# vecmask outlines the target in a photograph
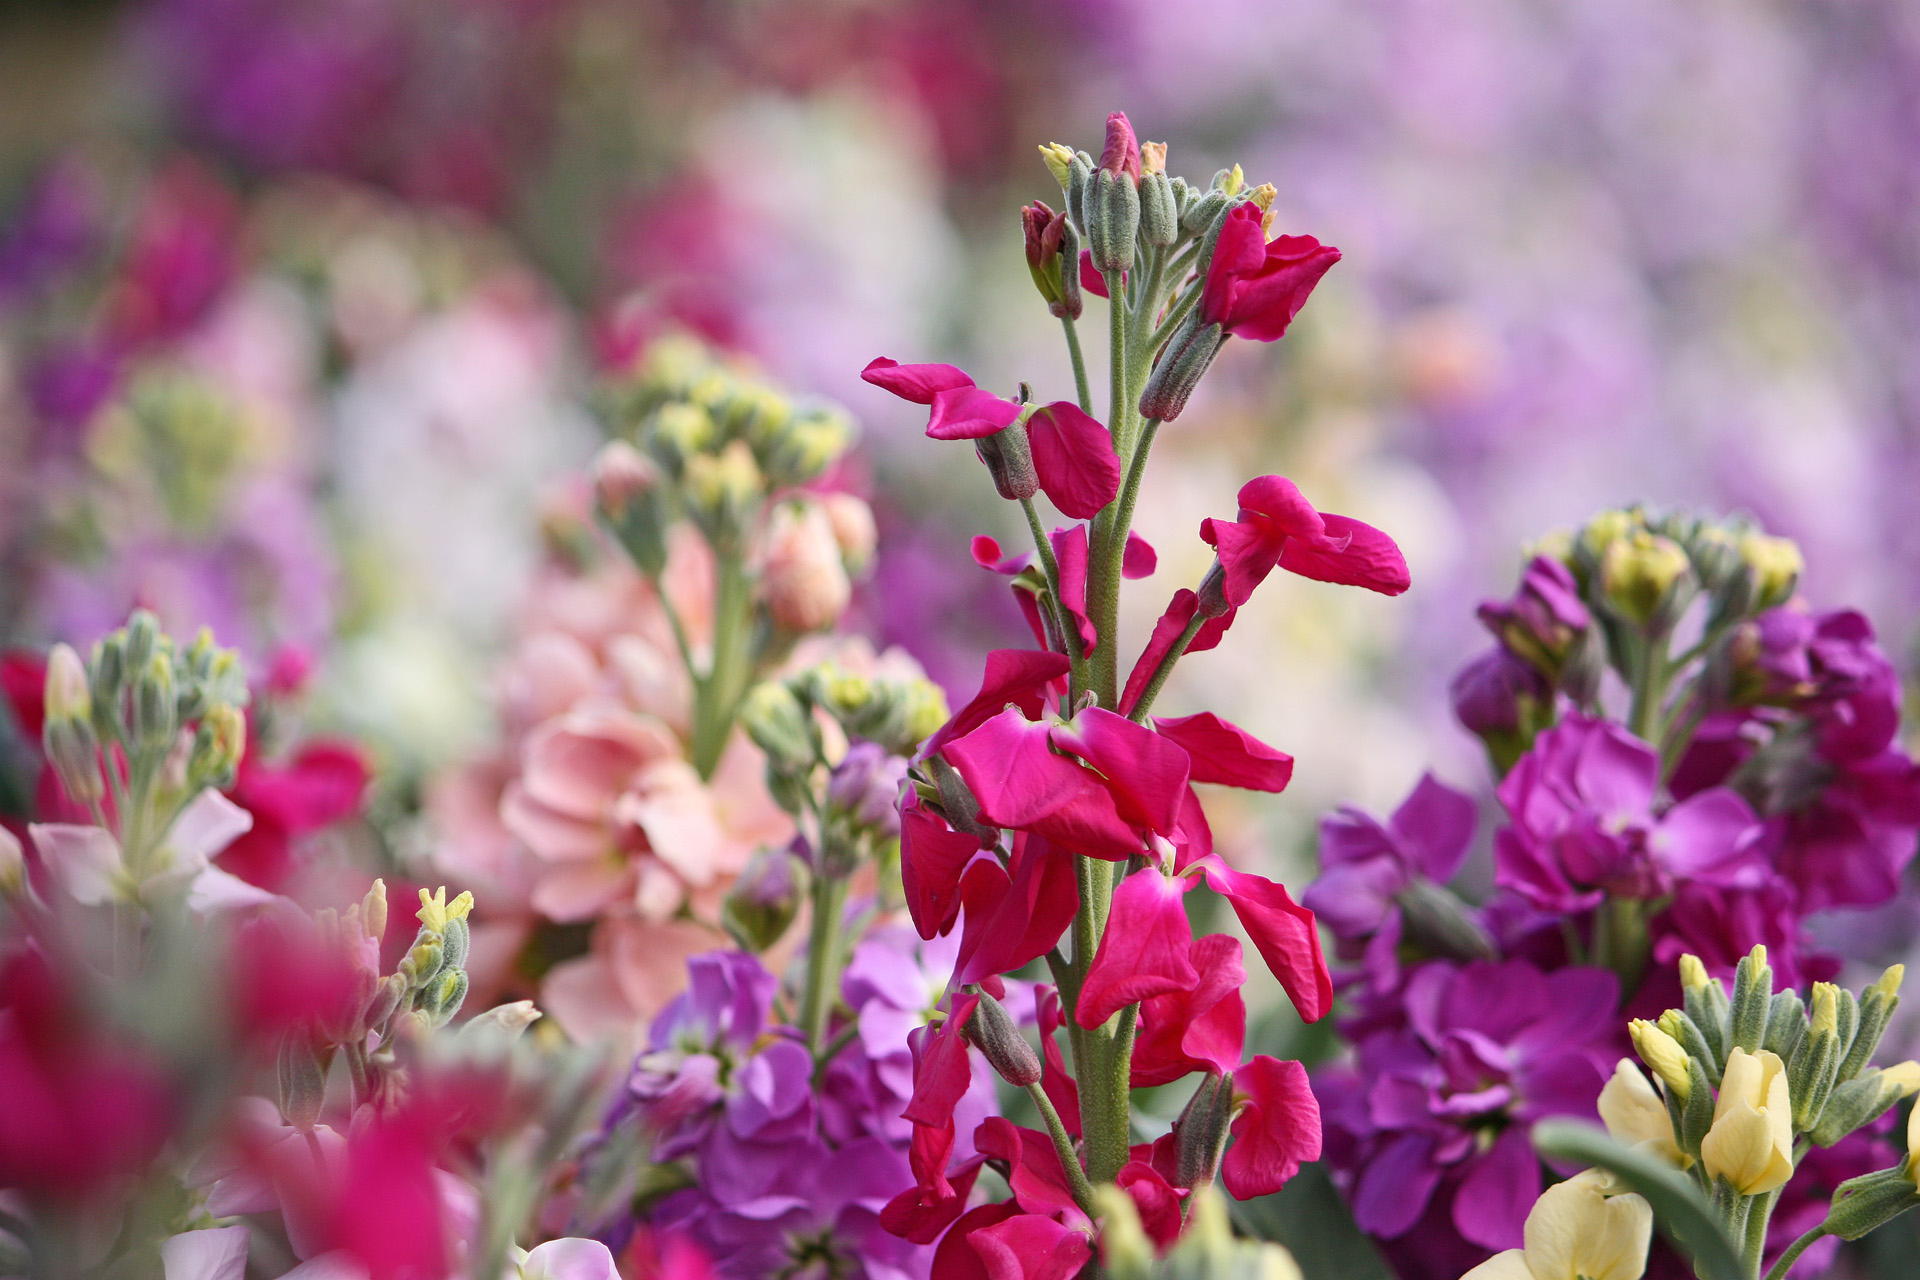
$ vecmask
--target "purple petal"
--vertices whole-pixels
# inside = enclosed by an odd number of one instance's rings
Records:
[[[1453,1200],[1452,1217],[1462,1236],[1494,1251],[1522,1247],[1525,1219],[1541,1192],[1541,1170],[1524,1125],[1510,1126],[1483,1157],[1475,1162],[1461,1183]]]

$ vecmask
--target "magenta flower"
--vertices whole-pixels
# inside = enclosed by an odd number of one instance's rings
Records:
[[[1513,821],[1496,838],[1497,881],[1548,911],[1571,912],[1595,906],[1608,895],[1647,900],[1668,895],[1679,879],[1727,887],[1754,887],[1771,875],[1761,850],[1762,827],[1746,801],[1730,789],[1713,787],[1655,814],[1660,765],[1656,751],[1615,725],[1576,715],[1541,735],[1497,790]]]
[[[1118,461],[1105,428],[1070,401],[1057,401],[1031,409],[978,388],[964,371],[946,364],[902,364],[882,356],[872,361],[861,374],[864,380],[909,401],[930,406],[927,436],[938,440],[981,439],[1023,423],[1038,485],[1063,513],[1077,519],[1091,518],[1114,499],[1120,480]]]
[[[1355,519],[1316,511],[1291,481],[1279,476],[1263,476],[1248,482],[1238,493],[1239,519],[1233,522],[1208,518],[1201,523],[1200,536],[1216,549],[1223,576],[1222,587],[1226,603],[1235,607],[1244,604],[1276,565],[1317,581],[1365,587],[1388,595],[1401,594],[1411,583],[1403,555],[1389,536]]]
[[[1340,251],[1309,236],[1281,236],[1269,243],[1265,238],[1262,210],[1247,201],[1234,207],[1228,214],[1219,233],[1199,305],[1201,323],[1221,325],[1227,333],[1256,341],[1271,342],[1280,338],[1326,272],[1341,258]]]

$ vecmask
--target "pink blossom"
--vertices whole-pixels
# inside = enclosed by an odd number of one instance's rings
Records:
[[[1281,236],[1267,243],[1263,226],[1264,215],[1257,205],[1247,201],[1231,209],[1219,233],[1198,307],[1202,324],[1220,324],[1227,333],[1258,341],[1272,342],[1280,338],[1325,273],[1341,258],[1340,251],[1309,236]]]
[[[1239,492],[1239,520],[1231,522],[1209,518],[1201,523],[1201,538],[1217,549],[1226,603],[1236,607],[1244,604],[1276,564],[1304,577],[1335,584],[1361,586],[1392,596],[1404,592],[1411,583],[1403,556],[1389,536],[1355,519],[1316,511],[1291,481],[1279,476],[1263,476],[1248,482]]]

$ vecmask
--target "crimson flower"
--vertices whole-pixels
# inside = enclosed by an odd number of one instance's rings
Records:
[[[1233,522],[1208,518],[1201,523],[1200,536],[1217,550],[1225,602],[1232,607],[1242,606],[1276,565],[1299,575],[1323,582],[1364,587],[1388,595],[1399,595],[1410,586],[1410,576],[1400,549],[1387,534],[1350,517],[1316,511],[1291,481],[1279,476],[1263,476],[1247,482],[1238,493],[1239,519]]]
[[[1262,209],[1249,201],[1233,207],[1222,224],[1198,307],[1201,324],[1220,324],[1226,333],[1266,343],[1280,338],[1324,274],[1341,258],[1340,251],[1309,236],[1281,236],[1269,243],[1265,238]]]
[[[1113,500],[1120,482],[1119,464],[1106,428],[1069,401],[1056,401],[1032,409],[979,388],[964,371],[947,364],[902,364],[882,356],[863,369],[862,379],[905,400],[930,407],[927,436],[939,440],[984,439],[1016,425],[1024,429],[1038,485],[1062,512],[1077,519],[1091,518]]]

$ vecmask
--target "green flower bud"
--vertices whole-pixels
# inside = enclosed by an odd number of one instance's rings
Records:
[[[694,518],[717,548],[735,542],[752,523],[754,513],[765,494],[764,479],[749,447],[742,441],[734,441],[717,455],[702,454],[689,459],[686,466],[686,490]]]
[[[1139,408],[1143,417],[1171,421],[1181,413],[1193,390],[1209,368],[1228,336],[1220,323],[1205,323],[1197,307],[1167,344],[1151,373],[1142,394]]]
[[[470,951],[470,928],[464,916],[448,919],[443,931],[443,967],[449,969],[462,968]]]
[[[87,672],[77,652],[67,644],[57,643],[49,651],[44,690],[44,707],[46,720],[91,721],[92,703]]]
[[[1084,232],[1089,225],[1088,196],[1092,188],[1093,163],[1091,158],[1086,152],[1076,152],[1068,165],[1068,179],[1063,188],[1066,197],[1069,216]]]
[[[1199,236],[1206,232],[1225,215],[1232,202],[1228,193],[1215,189],[1190,201],[1183,210],[1181,218],[1181,229],[1189,235]]]
[[[120,741],[123,731],[120,708],[125,687],[126,670],[124,633],[115,632],[94,645],[90,666],[90,709],[96,730],[104,740]]]
[[[752,857],[722,902],[721,925],[745,951],[761,953],[775,945],[788,931],[809,893],[812,872],[805,862],[787,848],[761,848]]]
[[[1822,1225],[1828,1233],[1844,1240],[1857,1240],[1877,1229],[1920,1203],[1920,1191],[1904,1168],[1896,1168],[1866,1175],[1843,1182],[1835,1191],[1828,1217]]]
[[[1211,189],[1221,192],[1230,197],[1239,195],[1246,185],[1242,169],[1238,163],[1228,168],[1223,168],[1217,171],[1211,182]]]
[[[924,765],[932,775],[938,793],[941,809],[950,825],[956,830],[976,837],[985,849],[999,842],[999,829],[982,824],[978,819],[979,805],[963,778],[942,756],[936,754],[929,757]]]
[[[155,645],[161,633],[157,617],[149,611],[142,609],[133,612],[124,631],[126,638],[126,670],[136,676],[145,667],[155,651]]]
[[[178,727],[176,697],[171,656],[156,651],[149,658],[134,682],[132,705],[133,716],[131,725],[133,744],[137,748],[163,753],[172,746]]]
[[[1140,213],[1140,237],[1146,245],[1162,248],[1170,246],[1176,242],[1180,233],[1177,205],[1170,180],[1164,172],[1145,172],[1142,177],[1139,189]]]
[[[750,689],[740,705],[738,720],[752,741],[768,756],[768,769],[791,774],[807,771],[818,761],[821,748],[819,734],[805,706],[786,684],[769,680]]]
[[[326,1085],[326,1067],[321,1061],[315,1047],[305,1035],[295,1033],[283,1037],[277,1061],[277,1081],[281,1114],[288,1124],[303,1132],[311,1132],[317,1122],[325,1101]]]
[[[1212,1185],[1224,1152],[1234,1111],[1233,1076],[1209,1073],[1199,1084],[1174,1126],[1176,1149],[1174,1186],[1196,1189]]]
[[[1676,1142],[1684,1153],[1697,1159],[1701,1156],[1701,1145],[1712,1128],[1716,1104],[1716,1098],[1701,1062],[1691,1057],[1688,1061],[1689,1089],[1678,1109],[1679,1114],[1675,1129]]]
[[[188,760],[188,777],[191,785],[224,790],[232,785],[246,746],[246,726],[243,712],[229,704],[219,703],[209,708],[203,713]]]
[[[1765,1034],[1773,991],[1773,972],[1767,964],[1765,947],[1757,944],[1750,954],[1738,963],[1730,1014],[1730,1048],[1737,1047],[1752,1053],[1759,1050]]]
[[[1808,1020],[1800,998],[1790,989],[1774,994],[1762,1046],[1789,1061],[1800,1040],[1807,1030]]]
[[[1842,1049],[1838,1034],[1838,989],[1829,983],[1814,983],[1812,990],[1809,1029],[1788,1065],[1788,1087],[1793,1106],[1793,1120],[1796,1131],[1806,1132],[1816,1127],[1833,1084]]]
[[[997,491],[1004,500],[1017,501],[1031,499],[1039,490],[1037,475],[1031,453],[1025,418],[1035,411],[1030,406],[1022,418],[993,435],[980,438],[975,441],[976,452],[989,471]]]
[[[664,405],[655,415],[642,440],[648,451],[670,475],[679,476],[692,459],[703,455],[715,445],[717,434],[710,415],[699,405],[681,402]]]
[[[1111,1280],[1146,1280],[1155,1275],[1155,1248],[1143,1229],[1136,1206],[1128,1193],[1116,1185],[1103,1183],[1093,1188],[1095,1210],[1100,1214],[1101,1229],[1099,1239],[1100,1258],[1103,1272]]]
[[[1126,271],[1133,265],[1135,239],[1141,218],[1141,196],[1135,180],[1126,173],[1103,168],[1093,174],[1084,194],[1087,238],[1093,267],[1104,274],[1111,275]],[[1117,298],[1112,305],[1123,305]]]
[[[846,452],[854,437],[853,422],[837,411],[811,410],[790,420],[768,440],[763,454],[766,475],[774,488],[789,488],[804,485],[819,477]]]
[[[1469,913],[1465,904],[1447,888],[1424,878],[1415,878],[1396,896],[1394,901],[1400,907],[1406,940],[1432,955],[1461,961],[1494,959],[1497,953],[1491,938]]]
[[[1829,1147],[1878,1118],[1898,1102],[1920,1090],[1920,1063],[1910,1061],[1882,1070],[1873,1070],[1837,1086],[1829,1096],[1824,1111],[1810,1136],[1817,1145]]]
[[[1007,1082],[1021,1089],[1039,1082],[1042,1072],[1040,1059],[1005,1009],[992,995],[983,991],[965,1029],[969,1040],[979,1049],[990,1065]]]

